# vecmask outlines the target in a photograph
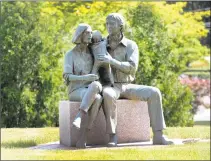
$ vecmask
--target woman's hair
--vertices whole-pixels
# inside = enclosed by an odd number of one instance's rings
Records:
[[[81,37],[84,31],[88,29],[89,28],[91,28],[91,26],[87,24],[83,23],[82,23],[77,26],[79,27],[77,27],[72,39],[72,43],[78,44],[82,43],[81,42],[82,37]]]

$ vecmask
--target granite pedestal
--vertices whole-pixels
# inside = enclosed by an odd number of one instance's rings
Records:
[[[122,100],[117,100],[117,109],[118,113],[117,118],[118,118],[117,123],[117,133],[118,143],[129,143],[146,141],[150,141],[150,121],[149,119],[147,103],[142,101],[130,100],[120,99]],[[79,132],[75,127],[72,127],[72,123],[78,111],[81,102],[60,101],[59,108],[59,124],[60,140],[60,144],[68,146],[75,146],[76,142],[78,138]],[[106,134],[106,124],[105,117],[103,111],[101,106],[101,108],[92,128],[89,132],[87,140],[87,145],[103,145],[108,143],[108,134]]]

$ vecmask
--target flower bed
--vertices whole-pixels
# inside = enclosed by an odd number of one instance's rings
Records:
[[[207,108],[210,108],[210,79],[203,79],[198,77],[194,77],[189,75],[181,75],[180,78],[179,77],[181,83],[190,87],[194,94],[195,100],[194,98],[193,105],[193,112],[196,113],[198,106],[202,105]]]

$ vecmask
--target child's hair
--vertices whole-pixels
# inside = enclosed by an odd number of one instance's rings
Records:
[[[94,41],[95,43],[97,41],[98,42],[102,40],[102,34],[97,30],[96,30],[92,32],[92,38]]]

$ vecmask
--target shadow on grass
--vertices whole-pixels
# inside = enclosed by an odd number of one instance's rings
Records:
[[[210,121],[195,121],[194,125],[199,125],[206,126],[210,126]]]
[[[20,141],[15,141],[3,142],[1,145],[1,147],[6,148],[25,148],[33,146],[35,146],[38,144],[33,140],[18,140]]]

